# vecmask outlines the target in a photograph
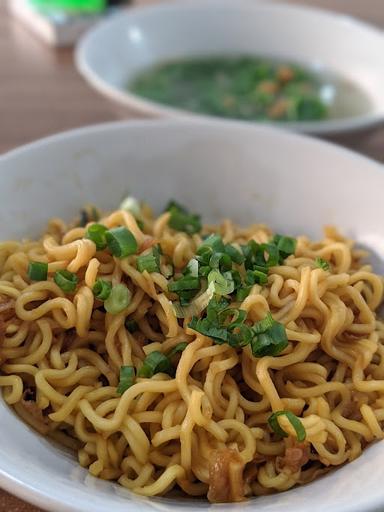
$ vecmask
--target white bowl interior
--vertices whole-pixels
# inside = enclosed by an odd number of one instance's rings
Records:
[[[181,2],[136,9],[115,17],[101,24],[84,37],[78,48],[77,57],[78,67],[87,80],[105,94],[125,104],[133,106],[150,113],[171,114],[179,111],[147,101],[127,92],[127,83],[140,71],[157,63],[184,57],[225,54],[255,54],[301,62],[317,67],[324,67],[358,84],[369,98],[370,110],[354,119],[346,119],[299,123],[288,123],[293,128],[316,132],[345,129],[352,123],[366,123],[374,117],[381,117],[384,112],[384,59],[384,37],[381,32],[349,18],[317,10],[271,3],[263,3],[241,0],[235,2],[189,0]]]
[[[382,192],[384,188],[384,172],[380,165],[336,146],[265,127],[249,127],[230,124],[158,121],[121,123],[91,127],[52,137],[12,152],[0,159],[2,239],[37,236],[51,216],[73,217],[84,203],[92,202],[103,208],[115,208],[125,191],[146,200],[159,212],[169,198],[176,198],[208,220],[230,217],[243,224],[258,221],[266,222],[278,231],[293,234],[305,233],[315,237],[319,236],[323,225],[333,223],[376,253],[377,270],[383,271],[384,245]],[[104,512],[111,509],[115,512],[197,510],[207,510],[212,506],[198,500],[145,499],[135,496],[116,485],[98,480],[88,475],[73,458],[32,431],[0,400],[0,484],[11,492],[56,512]],[[306,486],[236,505],[222,505],[214,510],[239,510],[267,512],[307,512],[310,506],[312,512],[372,512],[384,504],[381,470],[384,453],[384,443],[380,442],[368,448],[358,460]]]

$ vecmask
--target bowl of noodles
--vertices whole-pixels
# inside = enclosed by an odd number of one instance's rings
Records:
[[[382,321],[384,235],[382,230],[384,174],[381,165],[334,145],[270,128],[217,123],[162,120],[117,123],[88,127],[48,138],[3,155],[0,161],[1,201],[0,288],[0,486],[48,511],[64,512],[209,510],[217,502],[220,510],[303,511],[372,512],[384,505],[384,493],[379,470],[383,456],[384,388],[384,327]]]

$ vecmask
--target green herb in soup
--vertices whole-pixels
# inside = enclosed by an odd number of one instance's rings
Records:
[[[151,100],[175,107],[199,113],[229,118],[248,120],[297,121],[319,120],[327,117],[327,106],[320,96],[321,85],[316,74],[296,65],[276,62],[272,60],[250,57],[210,57],[168,62],[148,70],[139,75],[128,87],[132,91]]]

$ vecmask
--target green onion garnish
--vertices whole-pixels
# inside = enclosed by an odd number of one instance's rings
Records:
[[[179,343],[169,351],[167,355],[168,359],[172,359],[178,352],[182,352],[188,345],[189,344],[185,342],[181,342]]]
[[[122,201],[120,205],[120,209],[123,210],[130,212],[134,217],[140,217],[141,213],[141,209],[139,201],[135,198],[131,196],[128,196]]]
[[[199,263],[197,259],[191,259],[187,265],[184,274],[186,275],[190,275],[197,278],[199,275]]]
[[[192,317],[189,327],[202,334],[211,337],[214,342],[218,344],[227,343],[231,346],[237,348],[250,344],[254,356],[259,357],[270,355],[275,356],[285,349],[288,344],[286,333],[284,326],[273,319],[270,313],[262,320],[258,322],[252,327],[244,323],[246,319],[246,312],[238,309],[229,307],[229,302],[223,299],[218,300],[214,297],[209,303],[206,312],[206,316],[203,318]]]
[[[105,235],[108,230],[105,226],[101,224],[95,223],[88,227],[87,232],[86,230],[85,238],[89,239],[95,243],[97,250],[104,250],[107,244]]]
[[[155,272],[160,272],[160,250],[159,246],[155,246],[151,252],[145,255],[138,256],[137,261],[137,268],[140,273],[146,271],[150,273]]]
[[[123,284],[118,284],[113,286],[109,296],[104,303],[104,307],[107,312],[113,314],[117,314],[124,310],[129,304],[131,300],[132,295],[129,289]]]
[[[48,263],[40,262],[36,262],[34,261],[29,263],[28,269],[27,273],[30,280],[35,281],[43,281],[47,279],[48,271]]]
[[[119,384],[116,391],[120,395],[121,395],[129,388],[134,384],[135,374],[135,368],[132,366],[121,366],[120,369],[120,377]]]
[[[270,313],[268,313],[265,319],[262,320],[254,325],[253,330],[255,334],[251,342],[251,346],[252,352],[255,357],[271,356],[275,356],[282,352],[288,345],[288,341],[285,328],[281,323],[274,321]]]
[[[131,333],[132,333],[138,330],[138,325],[136,321],[132,319],[126,319],[125,324],[125,328]]]
[[[267,284],[268,280],[268,269],[265,269],[265,273],[264,271],[256,270],[247,270],[246,273],[245,283],[249,285],[258,284],[264,285]]]
[[[189,234],[193,234],[199,232],[202,227],[199,215],[189,213],[188,210],[176,202],[172,201],[167,204],[166,211],[170,212],[169,226],[173,229],[185,232]]]
[[[244,286],[246,287],[239,288],[236,293],[236,300],[239,302],[241,302],[245,300],[245,299],[249,294],[252,288],[252,286]]]
[[[290,411],[285,411],[283,410],[272,413],[268,420],[268,423],[270,427],[275,433],[281,437],[287,437],[288,435],[281,427],[279,423],[277,417],[285,415],[295,430],[298,442],[303,442],[306,437],[306,432],[304,427],[300,419]]]
[[[168,284],[168,291],[177,293],[181,291],[192,290],[198,290],[200,287],[200,279],[191,275],[185,275],[179,279]]]
[[[172,371],[172,366],[168,357],[158,351],[153,351],[146,357],[138,373],[139,377],[149,378],[158,373],[168,373]]]
[[[92,289],[93,293],[97,299],[104,301],[108,298],[111,292],[112,288],[112,282],[101,279],[97,279]]]
[[[228,254],[233,262],[240,265],[244,262],[244,256],[233,246],[229,244],[227,244],[224,249],[226,254]]]
[[[297,242],[294,238],[276,234],[274,237],[272,242],[276,245],[280,253],[280,264],[289,256],[295,253]]]
[[[225,272],[222,274],[217,270],[212,270],[208,275],[208,285],[213,287],[215,293],[219,295],[226,295],[230,294],[234,291],[235,287],[231,272]]]
[[[59,270],[55,272],[54,279],[55,283],[65,292],[70,292],[75,291],[78,280],[77,275],[67,270]]]
[[[328,262],[322,258],[318,257],[315,260],[315,266],[324,270],[325,271],[329,270],[330,267],[329,262]]]
[[[137,242],[134,236],[127,228],[123,227],[118,227],[106,231],[105,236],[108,246],[110,250],[113,255],[119,258],[124,258],[128,256],[137,252],[138,246]]]

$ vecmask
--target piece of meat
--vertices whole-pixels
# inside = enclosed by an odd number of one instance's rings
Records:
[[[288,470],[289,472],[294,473],[298,472],[308,461],[310,452],[309,445],[305,443],[299,443],[294,440],[292,446],[287,446],[284,457],[276,457],[276,466],[279,471],[284,471]]]
[[[34,418],[40,423],[44,425],[49,425],[49,418],[46,416],[44,416],[43,412],[38,406],[36,402],[32,400],[27,400],[23,398],[22,403],[23,406],[26,411]]]
[[[238,452],[232,449],[224,449],[214,450],[211,454],[209,464],[209,488],[207,496],[209,501],[213,503],[240,502],[244,500],[245,493],[243,475],[244,463]]]
[[[15,314],[14,310],[15,304],[15,300],[13,299],[8,298],[0,297],[0,319],[1,319],[5,322],[12,318]]]

